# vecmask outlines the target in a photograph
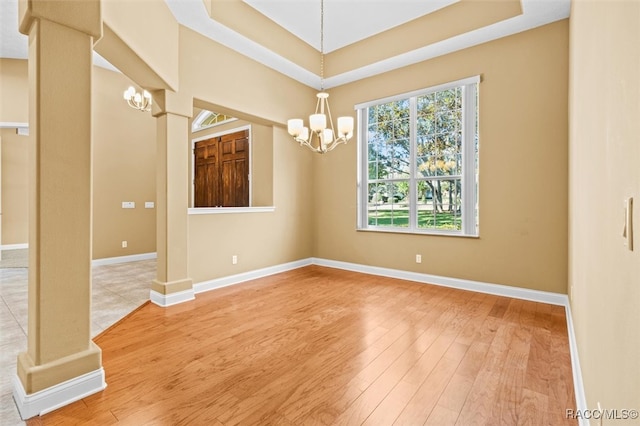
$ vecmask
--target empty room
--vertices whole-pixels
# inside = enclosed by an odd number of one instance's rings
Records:
[[[640,424],[640,261],[634,227],[640,216],[640,153],[640,0],[440,0],[209,0],[83,1],[7,0],[0,3],[0,298],[0,423],[5,424],[401,425]]]

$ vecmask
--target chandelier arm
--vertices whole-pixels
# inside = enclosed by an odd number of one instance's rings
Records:
[[[348,143],[347,142],[347,140],[345,138],[341,137],[341,138],[334,140],[331,145],[327,148],[327,152],[331,151],[337,147],[339,145]]]
[[[301,146],[305,146],[312,151],[318,153],[323,153],[320,149],[315,147],[308,141],[306,141],[302,139],[296,138],[295,140],[299,142]]]

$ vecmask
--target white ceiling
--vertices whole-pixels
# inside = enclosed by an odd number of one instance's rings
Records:
[[[402,24],[454,3],[459,0],[324,0],[324,52],[327,53]],[[315,48],[320,51],[320,29],[321,15],[320,0],[242,0],[255,9]]]
[[[0,57],[5,58],[12,58],[23,59],[27,57],[28,53],[28,38],[18,32],[18,0],[0,0]]]
[[[456,36],[325,79],[324,88],[331,88],[367,77],[530,29],[569,17],[571,0],[522,0],[522,14],[506,20]],[[325,53],[355,42],[439,9],[458,0],[325,0]],[[319,88],[320,77],[240,34],[211,19],[207,13],[202,0],[164,0],[178,22],[269,67],[312,87]],[[252,7],[319,50],[320,22],[320,0],[243,0]],[[28,38],[18,33],[17,0],[0,0],[0,58],[28,58]],[[95,60],[98,65],[114,68],[96,53]]]

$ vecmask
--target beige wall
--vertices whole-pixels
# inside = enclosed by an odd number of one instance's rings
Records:
[[[28,244],[28,180],[27,166],[30,138],[26,136],[17,136],[15,128],[0,129],[2,141],[2,152],[0,156],[2,177],[0,192],[2,199],[2,237],[0,244]],[[28,94],[27,61],[2,58],[0,62],[0,123],[28,123]]]
[[[156,201],[156,122],[149,112],[140,112],[129,107],[123,99],[122,94],[132,82],[121,74],[94,66],[93,97],[93,166],[93,258],[97,259],[143,253],[155,252],[156,232],[156,209],[144,209],[145,201]],[[121,209],[122,201],[135,201],[135,209]],[[127,241],[129,247],[121,248],[122,241]]]
[[[310,257],[313,255],[312,249],[313,233],[312,225],[313,213],[313,192],[309,180],[313,166],[313,154],[304,150],[292,141],[286,130],[276,127],[273,131],[273,162],[274,212],[202,215],[190,215],[189,220],[189,274],[195,283]],[[232,265],[232,255],[238,255],[238,265]]]
[[[284,128],[287,119],[314,108],[314,90],[294,81],[191,30],[180,27],[180,92],[192,95],[197,107],[204,107],[261,125],[258,134],[269,139],[265,132],[271,132],[272,147],[272,203],[276,212],[202,215],[189,215],[189,275],[195,283],[306,258],[312,257],[313,225],[313,166],[314,156],[294,143]],[[232,255],[238,255],[238,265],[232,265]],[[283,97],[294,92],[296,96]]]
[[[25,78],[27,74],[27,61],[23,60],[0,58],[0,122],[26,123],[29,121],[28,100],[27,92],[28,90],[28,80]]]
[[[28,244],[28,207],[27,168],[29,140],[29,136],[18,136],[15,129],[0,129],[2,141],[2,152],[0,156],[1,165],[0,169],[2,174],[0,193],[2,198],[2,236],[0,244]],[[1,58],[0,63],[0,123],[28,123],[28,94],[27,61]]]
[[[148,113],[142,113],[129,108],[121,95],[131,83],[124,75],[98,67],[93,67],[93,259],[155,252],[155,209],[144,209],[144,201],[155,201],[155,119]],[[2,244],[27,243],[28,239],[27,201],[26,186],[28,158],[28,138],[15,135],[15,130],[3,130],[3,184],[3,233]],[[27,61],[1,59],[0,85],[12,88],[2,92],[3,102],[27,108],[28,92]],[[0,121],[28,121],[27,112],[25,116],[11,115],[0,117]],[[121,209],[121,201],[136,201],[136,209]],[[128,241],[128,249],[120,248],[123,240]]]
[[[0,129],[1,147],[2,151],[0,157],[2,162],[1,169],[2,176],[1,181],[2,185],[0,191],[2,195],[2,239],[1,244],[5,245],[12,244],[28,244],[28,177],[27,168],[29,141],[29,137],[17,135],[15,129]]]
[[[569,262],[571,306],[588,407],[596,410],[598,401],[604,409],[640,409],[640,246],[640,92],[640,1],[607,2],[578,0],[573,3],[571,20],[570,163],[570,252]],[[633,216],[636,231],[634,252],[628,250],[621,235],[623,227],[623,200],[632,196],[635,202]]]
[[[197,32],[180,26],[180,92],[192,96],[197,107],[205,107],[234,117],[264,124],[278,123],[284,127],[289,118],[313,109],[315,105],[315,90],[293,80],[282,74],[205,37]]]
[[[356,140],[328,155],[316,157],[315,192],[316,223],[314,255],[323,258],[561,293],[567,292],[567,160],[568,21],[564,20],[529,31],[340,87],[330,91],[334,115],[352,113],[355,104],[476,75],[482,75],[480,87],[480,187],[479,191],[480,239],[468,238],[365,232],[356,232]],[[415,264],[415,254],[422,254],[423,264]]]

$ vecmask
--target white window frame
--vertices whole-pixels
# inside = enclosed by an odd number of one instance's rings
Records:
[[[392,232],[473,237],[479,237],[478,191],[479,192],[478,175],[479,161],[476,157],[474,136],[477,124],[476,118],[479,114],[478,98],[480,75],[463,79],[407,93],[359,104],[354,107],[357,112],[358,134],[357,165],[358,163],[357,182],[357,229],[363,231]],[[417,124],[416,97],[457,87],[462,87],[463,91],[462,163],[461,189],[462,230],[443,230],[417,227],[417,181],[426,180],[416,177]],[[373,106],[410,98],[410,157],[409,198],[409,223],[407,227],[378,226],[368,225],[368,188],[369,184],[368,167],[368,118],[367,109]]]
[[[204,126],[202,126],[202,122],[211,114],[214,112],[207,110],[202,110],[198,115],[192,122],[192,133],[194,133],[209,129],[218,126],[232,122],[237,120],[237,118],[230,118],[226,120],[212,124]]]

